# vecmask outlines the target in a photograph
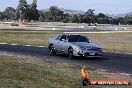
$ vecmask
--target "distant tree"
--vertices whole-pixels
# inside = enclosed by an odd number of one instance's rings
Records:
[[[45,21],[44,18],[44,12],[40,11],[38,11],[39,15],[39,21]]]
[[[99,13],[97,17],[100,18],[106,18],[107,16],[102,13]]]
[[[119,24],[124,24],[124,18],[123,17],[120,17],[118,18]]]
[[[94,13],[95,10],[90,9],[85,13],[86,17],[84,18],[89,19],[90,24],[91,23],[94,23],[95,14]]]
[[[9,20],[9,15],[4,11],[3,10],[2,16],[2,20]]]
[[[39,20],[39,13],[37,9],[37,0],[33,0],[32,4],[29,6],[28,13],[28,19],[31,20],[35,20],[35,21]]]
[[[26,20],[27,22],[28,18],[28,9],[29,5],[27,4],[26,0],[19,0],[19,4],[17,8],[17,15],[18,17],[21,21]]]
[[[124,19],[124,24],[132,24],[132,16],[125,16]]]
[[[81,16],[80,14],[80,22],[83,23],[90,23],[90,19],[86,14],[82,14]]]
[[[118,19],[119,18],[113,18],[111,24],[114,24],[118,25],[120,23]]]
[[[50,20],[55,21],[53,22],[58,21],[59,22],[63,20],[63,14],[64,12],[60,10],[55,6],[51,6],[48,13],[49,13]]]
[[[4,12],[3,10],[3,14],[6,19],[15,20],[16,20],[16,9],[15,9],[11,7],[7,7],[5,10]]]
[[[50,13],[52,12],[48,11],[44,13],[44,17],[46,22],[54,21],[53,18],[54,16]]]
[[[128,19],[127,22],[127,24],[132,25],[132,19]]]
[[[63,19],[62,22],[67,23],[70,21],[69,17],[70,18],[68,13],[63,15]]]
[[[73,14],[75,15],[71,16],[70,22],[77,23],[81,22],[80,21],[79,18],[77,14]]]
[[[109,18],[105,15],[106,14],[100,13],[96,16],[97,20],[96,18],[96,23],[104,24],[108,24],[109,22]]]
[[[131,25],[132,23],[132,16],[125,16],[124,19],[125,24],[127,24]]]
[[[0,20],[4,19],[3,18],[3,14],[4,13],[0,12]]]
[[[93,17],[94,16],[94,12],[95,10],[90,9],[88,10],[87,11],[85,14],[90,17]]]

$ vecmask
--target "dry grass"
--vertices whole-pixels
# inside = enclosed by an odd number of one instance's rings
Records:
[[[52,28],[47,28],[35,27],[30,26],[26,25],[24,25],[20,23],[19,26],[12,26],[7,24],[5,25],[0,25],[0,29],[4,30],[2,29],[8,29],[12,30],[16,29],[20,30],[18,29],[27,30],[52,30]]]
[[[88,33],[89,34],[81,34],[86,36],[94,42],[101,46],[104,50],[109,51],[115,52],[132,53],[132,33],[96,33],[92,34]],[[48,38],[58,35],[60,33],[42,33],[44,32],[40,33],[23,33],[17,32],[19,33],[0,33],[0,42],[13,43],[24,45],[26,44],[35,45],[40,45],[47,46],[48,42],[47,44]]]
[[[23,23],[16,23],[20,25],[18,26],[12,26],[8,24],[0,24],[0,29],[10,29],[11,30],[15,29],[19,29],[28,30],[26,29],[35,30],[53,30],[52,26],[58,27],[57,28],[57,30],[63,30],[65,28],[77,28],[80,26],[76,26],[79,24],[73,23],[68,23],[54,22],[27,22]],[[50,28],[47,28],[48,27]]]
[[[50,62],[39,61],[26,58],[22,58],[5,56],[0,56],[0,88],[131,88],[132,86],[127,85],[117,86],[98,86],[96,85],[84,87],[80,84],[81,74],[80,70],[80,66],[73,65],[67,64],[58,63]],[[98,73],[94,71],[88,69],[90,77],[90,79],[110,79],[102,75],[102,73]]]
[[[132,46],[131,48],[132,44],[132,33],[102,33],[104,34],[98,33],[94,33],[96,34],[83,34],[92,40],[103,48],[108,51],[119,52],[132,52]]]
[[[47,46],[48,42],[47,41],[49,37],[52,37],[58,34],[52,33],[0,33],[0,40],[1,44],[3,42],[10,43],[8,44],[14,43],[22,45],[27,45],[25,44],[34,45],[38,45]]]

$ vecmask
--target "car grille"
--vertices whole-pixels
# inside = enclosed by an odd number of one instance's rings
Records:
[[[96,55],[90,55],[89,53],[85,53],[85,56],[102,56],[102,54],[96,53],[94,54]]]

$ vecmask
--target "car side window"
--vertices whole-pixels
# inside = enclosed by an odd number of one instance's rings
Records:
[[[60,40],[62,36],[63,35],[59,35],[56,39],[56,40]]]
[[[66,35],[63,35],[60,40],[61,41],[66,40]]]

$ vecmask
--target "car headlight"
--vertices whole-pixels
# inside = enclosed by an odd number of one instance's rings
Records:
[[[80,50],[80,47],[75,47],[76,50]]]

